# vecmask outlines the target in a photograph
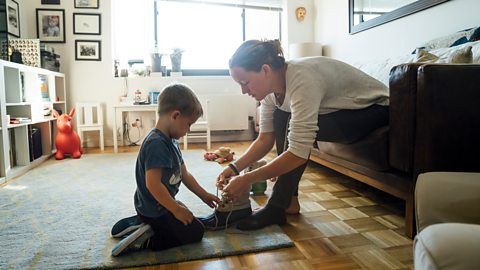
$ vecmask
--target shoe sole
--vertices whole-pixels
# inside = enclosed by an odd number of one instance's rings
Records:
[[[121,254],[126,249],[135,241],[140,237],[147,231],[151,229],[151,226],[147,224],[142,226],[134,232],[129,236],[120,241],[112,250],[111,255],[113,256],[117,256]]]
[[[126,218],[122,219],[115,224],[112,228],[111,233],[112,237],[117,238],[122,238],[126,236],[132,232],[136,230],[144,224],[138,219],[138,216],[133,216]]]

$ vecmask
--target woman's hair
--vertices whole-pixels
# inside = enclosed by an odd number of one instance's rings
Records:
[[[283,51],[279,40],[267,40],[263,41],[259,40],[247,40],[238,48],[229,61],[229,68],[239,67],[243,68],[247,71],[251,71],[260,72],[262,65],[266,64],[270,66],[273,70],[277,70],[283,67],[285,63],[285,59],[283,56]]]
[[[203,115],[203,110],[200,102],[194,92],[187,86],[183,84],[177,83],[172,83],[174,84],[167,85],[162,91],[158,98],[158,115],[160,116],[175,110],[179,110],[181,114],[187,116],[192,116],[198,118]]]

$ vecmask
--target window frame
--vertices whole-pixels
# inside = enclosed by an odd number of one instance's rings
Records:
[[[245,15],[246,9],[258,9],[274,11],[278,11],[279,25],[279,40],[282,41],[282,15],[283,9],[281,8],[259,6],[245,5],[232,4],[224,3],[203,3],[210,5],[217,5],[226,6],[241,7],[242,9],[241,15],[242,19],[242,41],[244,42],[246,39],[246,28]],[[229,69],[182,69],[182,76],[229,76]],[[154,44],[158,44],[158,22],[157,24],[158,9],[157,0],[154,0],[154,9],[153,13],[154,19]],[[171,69],[167,69],[167,76],[170,76]],[[181,2],[188,2],[188,0],[184,1],[178,1]],[[168,1],[176,1],[174,0],[165,0]]]

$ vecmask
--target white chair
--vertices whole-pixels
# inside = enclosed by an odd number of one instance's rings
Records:
[[[206,138],[207,144],[207,149],[208,151],[211,147],[211,136],[210,125],[208,120],[209,104],[210,100],[200,100],[201,105],[202,103],[203,112],[203,116],[198,119],[190,128],[190,132],[187,133],[183,138],[184,150],[188,150],[188,139],[193,138]]]
[[[83,141],[83,131],[99,131],[99,141],[100,147],[103,152],[104,148],[104,143],[103,120],[103,112],[102,107],[100,103],[76,103],[76,124],[77,132],[80,138],[81,143],[85,142]]]

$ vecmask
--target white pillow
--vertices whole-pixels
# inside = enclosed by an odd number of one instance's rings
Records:
[[[472,48],[472,63],[480,63],[480,41],[475,41],[477,42],[470,42],[460,45],[452,47],[436,49],[437,50],[428,51],[431,53],[439,57],[440,58],[448,58],[448,56],[452,54],[454,51],[461,50],[467,47],[471,46]]]
[[[463,46],[459,48],[453,47],[454,49],[447,50],[439,55],[435,55],[432,50],[432,52],[428,52],[423,49],[417,49],[416,56],[413,62],[426,63],[465,63],[467,64],[472,63],[473,57],[472,50],[472,46]]]

